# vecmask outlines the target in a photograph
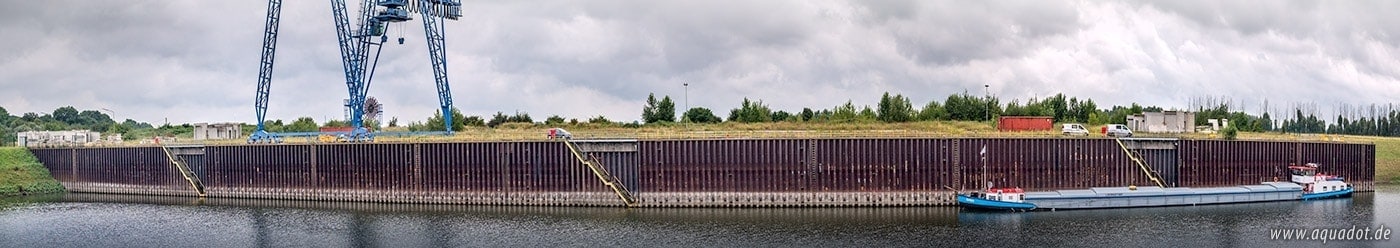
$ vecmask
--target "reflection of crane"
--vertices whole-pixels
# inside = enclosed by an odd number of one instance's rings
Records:
[[[330,0],[343,64],[351,112],[350,123],[354,130],[344,135],[354,141],[370,141],[374,136],[363,126],[364,104],[379,56],[388,38],[385,34],[388,24],[412,20],[408,13],[420,13],[423,22],[430,59],[447,132],[451,132],[451,98],[447,75],[443,29],[445,20],[456,20],[460,15],[460,3],[456,0],[362,0],[357,20],[358,27],[353,29],[345,0]],[[268,133],[264,126],[274,59],[277,34],[280,18],[281,0],[269,0],[255,106],[257,129],[249,138],[249,142],[279,142],[283,137],[302,136],[315,136],[319,133]],[[401,37],[398,42],[404,43]],[[374,55],[371,61],[370,52]]]

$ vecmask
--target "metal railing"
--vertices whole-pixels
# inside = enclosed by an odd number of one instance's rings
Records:
[[[1125,145],[1121,139],[1114,139],[1115,141],[1130,159],[1132,161],[1137,165],[1148,178],[1150,180],[1157,185],[1162,188],[1166,187],[1160,178],[1160,176],[1145,163],[1141,159],[1141,154],[1131,150]]]
[[[173,154],[167,146],[160,146],[161,149],[167,157],[172,165],[176,167],[186,181],[190,183],[191,187],[195,190],[199,197],[205,197],[204,187],[201,180],[198,177],[186,164],[183,159]]]
[[[574,157],[586,165],[601,182],[612,189],[628,207],[636,206],[636,201],[629,190],[621,183],[620,179],[610,174],[599,162],[596,157],[583,153],[571,140],[565,139],[563,141],[566,145]]]

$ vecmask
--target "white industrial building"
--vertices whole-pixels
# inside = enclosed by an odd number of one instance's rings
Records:
[[[195,123],[193,130],[193,140],[211,140],[244,138],[241,132],[243,126],[239,123]]]
[[[1141,114],[1132,115],[1128,116],[1126,125],[1135,132],[1156,133],[1186,133],[1195,131],[1195,113],[1187,111],[1165,111],[1161,112],[1145,112]]]
[[[101,137],[99,133],[86,130],[71,130],[67,131],[29,131],[17,133],[16,145],[22,147],[57,146],[86,145],[85,144],[99,141]]]

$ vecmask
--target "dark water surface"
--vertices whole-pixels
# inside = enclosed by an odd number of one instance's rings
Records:
[[[1377,192],[1356,194],[1354,198],[1304,202],[1300,201],[1204,206],[1016,213],[964,211],[951,207],[889,208],[753,209],[643,209],[413,205],[212,199],[76,194],[0,199],[0,247],[601,247],[721,246],[726,247],[1013,247],[1247,247],[1400,247],[1400,234],[1392,234],[1392,241],[1308,241],[1271,239],[1270,228],[1361,228],[1400,225],[1400,187],[1382,185]]]

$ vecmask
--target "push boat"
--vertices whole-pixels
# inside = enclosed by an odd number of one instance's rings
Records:
[[[975,209],[1022,211],[1039,210],[1119,208],[1198,205],[1298,200],[1314,200],[1331,198],[1348,197],[1352,194],[1354,188],[1341,177],[1317,172],[1319,165],[1315,163],[1309,163],[1304,166],[1289,165],[1290,182],[1266,182],[1256,185],[1243,185],[1228,187],[1191,188],[1185,187],[1105,187],[1084,189],[1035,192],[1026,192],[1019,188],[990,188],[983,191],[957,195],[958,204],[963,207]]]

